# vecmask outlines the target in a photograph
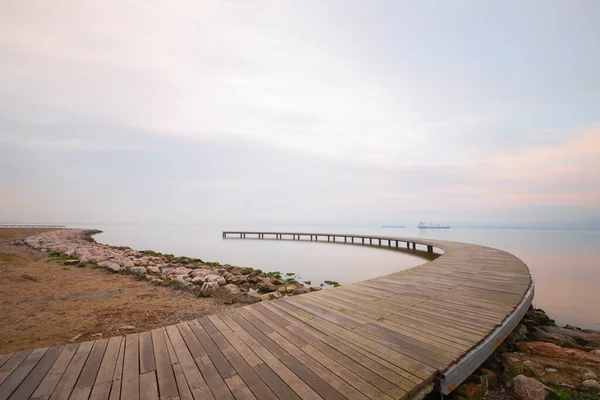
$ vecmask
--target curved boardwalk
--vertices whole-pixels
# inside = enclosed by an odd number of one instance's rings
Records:
[[[435,248],[443,250],[443,255],[418,267],[334,289],[255,304],[218,314],[139,334],[0,355],[0,399],[240,399],[399,399],[412,397],[436,384],[447,394],[484,360],[515,326],[531,303],[533,287],[529,269],[518,258],[504,251],[475,245],[435,240],[355,235],[265,232],[224,232],[224,236],[282,239],[331,241],[380,246],[422,248],[431,252]]]

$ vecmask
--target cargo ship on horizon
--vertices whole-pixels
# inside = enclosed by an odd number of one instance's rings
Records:
[[[416,227],[419,229],[450,229],[450,226],[439,223],[435,224],[429,223],[420,222],[418,226]]]

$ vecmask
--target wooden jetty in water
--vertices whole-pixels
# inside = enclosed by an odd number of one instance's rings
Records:
[[[291,232],[239,232],[223,232],[223,237],[353,243],[359,245],[444,252],[441,256],[420,266],[333,289],[258,303],[143,333],[0,355],[0,399],[305,399],[406,399],[419,396],[437,385],[443,393],[449,393],[478,367],[515,327],[531,304],[533,296],[533,281],[526,265],[510,253],[483,246],[445,241],[383,236]]]
[[[63,225],[41,224],[0,224],[0,228],[64,228],[67,226]]]

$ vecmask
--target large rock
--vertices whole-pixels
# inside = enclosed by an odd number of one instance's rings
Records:
[[[257,286],[258,290],[262,291],[263,292],[272,292],[277,291],[277,286],[274,285],[269,279],[263,278],[258,278]]]
[[[203,297],[208,297],[212,295],[216,292],[220,285],[216,282],[204,282],[202,286],[200,291]],[[196,279],[198,278],[193,278]]]
[[[132,273],[142,274],[146,274],[147,272],[147,268],[145,267],[140,267],[142,266],[135,267],[135,266],[130,269]],[[149,268],[151,268],[150,266]]]
[[[564,348],[552,343],[538,342],[519,342],[517,345],[517,349],[525,354],[541,356],[555,360],[560,360],[572,362],[590,363],[600,363],[600,355],[595,354],[576,349]]]
[[[218,284],[219,286],[223,286],[227,283],[225,279],[221,276],[216,274],[209,274],[204,277],[206,283],[207,282],[214,282]]]
[[[177,267],[179,268],[175,268],[173,273],[176,275],[188,275],[191,271],[192,273],[192,269],[185,267]]]
[[[284,293],[291,294],[294,290],[298,288],[299,286],[295,284],[288,284],[290,285],[285,285],[278,288],[278,290],[280,293]]]
[[[261,298],[264,300],[274,300],[282,297],[282,294],[277,291],[274,292],[268,293],[266,293],[261,295]]]
[[[227,283],[238,285],[240,284],[247,283],[247,277],[244,275],[236,275],[230,274],[229,276],[225,277]]]
[[[147,267],[146,268],[148,273],[154,274],[157,275],[161,273],[161,271],[159,267],[155,266],[149,266]]]
[[[311,286],[310,289],[311,292],[320,291],[322,290],[322,287],[318,286]]]
[[[119,272],[123,270],[123,269],[119,264],[115,263],[110,263],[105,267],[108,269],[114,272]]]
[[[514,391],[518,398],[522,400],[544,400],[546,396],[547,391],[547,387],[540,382],[532,378],[522,375],[518,375],[513,379]]]
[[[306,287],[302,286],[299,287],[293,290],[292,295],[298,295],[308,293],[310,292],[310,289]]]
[[[247,293],[243,293],[242,292],[238,298],[238,301],[244,303],[255,303],[259,302],[263,300],[262,296],[257,293]]]
[[[277,285],[275,286],[280,286],[284,284],[285,283],[282,279],[273,277],[270,280],[272,284]]]
[[[235,284],[228,284],[219,287],[213,294],[213,297],[218,298],[222,300],[227,304],[231,304],[237,301],[242,292],[240,290]]]

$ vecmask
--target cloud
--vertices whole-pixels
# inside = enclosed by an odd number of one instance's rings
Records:
[[[595,55],[598,9],[566,4],[520,6],[519,14],[504,2],[451,4],[383,2],[377,5],[359,2],[275,1],[232,3],[212,0],[200,2],[118,1],[33,0],[28,2],[10,0],[0,5],[0,164],[7,173],[0,178],[0,183],[13,193],[2,211],[9,216],[135,221],[171,220],[312,218],[385,218],[403,213],[468,213],[540,206],[598,207],[597,111],[600,104],[600,59]],[[79,197],[68,196],[77,187]]]

